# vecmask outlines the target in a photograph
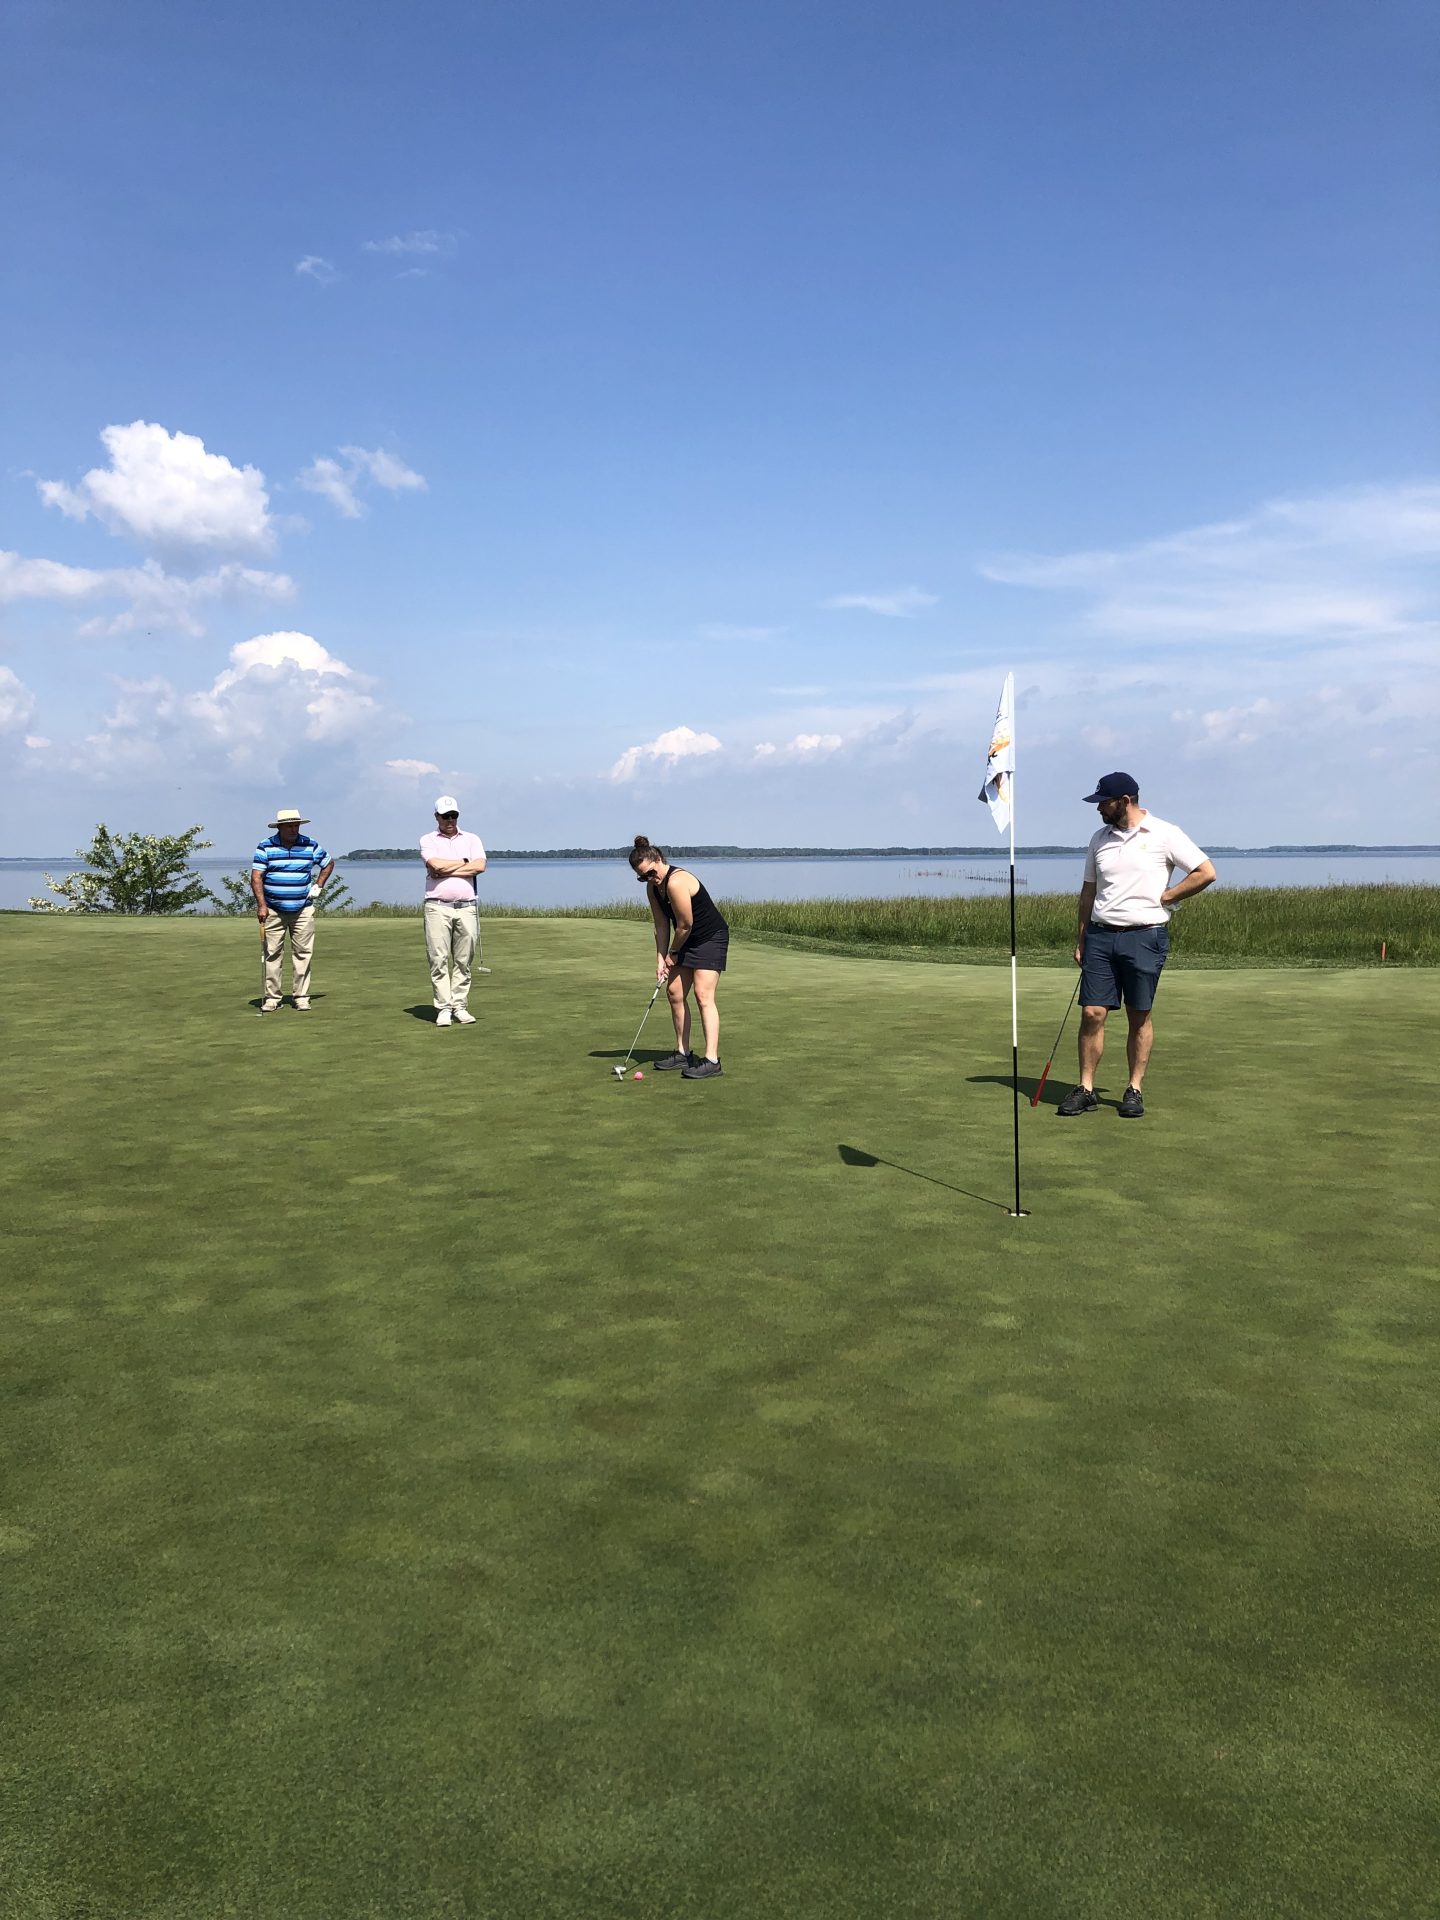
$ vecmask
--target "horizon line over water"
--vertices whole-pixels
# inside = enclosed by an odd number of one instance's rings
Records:
[[[733,860],[869,860],[913,857],[1009,859],[1004,843],[933,845],[746,847],[717,843],[676,843],[675,848],[693,857]],[[1335,855],[1365,857],[1380,855],[1440,856],[1440,843],[1321,843],[1275,843],[1246,847],[1215,843],[1209,851],[1242,857]],[[529,861],[582,862],[607,859],[625,860],[630,849],[490,849],[487,858],[521,862]],[[382,864],[419,859],[417,849],[356,849],[334,855],[335,860]],[[0,866],[64,866],[72,870],[84,864],[75,853],[0,855]],[[1016,849],[1033,857],[1083,856],[1087,843],[1041,843]],[[190,862],[195,867],[226,867],[246,861],[248,854],[216,855],[213,851]]]
[[[713,896],[738,900],[988,895],[1004,890],[1008,879],[1008,850],[1002,846],[955,856],[916,852],[903,857],[870,854],[788,855],[696,859]],[[1240,889],[1386,883],[1440,885],[1440,848],[1280,852],[1215,848],[1220,885]],[[482,911],[501,912],[508,906],[536,909],[636,904],[639,896],[622,863],[589,858],[564,859],[492,854],[479,886]],[[355,906],[420,904],[422,879],[418,853],[394,861],[337,859],[337,875],[347,883]],[[57,876],[84,867],[79,860],[22,860],[0,856],[0,911],[25,910],[30,896],[45,894],[45,871]],[[1082,850],[1026,854],[1017,848],[1016,881],[1028,892],[1078,892]],[[235,873],[249,858],[209,855],[190,864],[203,878]]]

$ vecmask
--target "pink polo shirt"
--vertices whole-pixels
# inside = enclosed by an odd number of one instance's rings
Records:
[[[422,860],[461,861],[485,859],[483,844],[477,835],[462,830],[450,837],[436,830],[425,834],[418,845]],[[452,902],[469,902],[477,896],[475,877],[450,876],[439,878],[432,876],[427,869],[425,899]]]

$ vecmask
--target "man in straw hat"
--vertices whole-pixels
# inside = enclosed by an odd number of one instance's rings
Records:
[[[295,808],[280,808],[270,826],[274,831],[257,846],[252,864],[251,883],[261,928],[264,953],[264,989],[261,1012],[274,1012],[281,1003],[283,950],[287,932],[291,947],[293,1004],[297,1010],[309,1011],[310,975],[314,941],[315,902],[334,869],[334,860],[316,840],[300,831],[308,823]]]

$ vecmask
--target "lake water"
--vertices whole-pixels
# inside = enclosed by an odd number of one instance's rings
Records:
[[[861,856],[754,860],[705,860],[696,863],[712,896],[747,900],[914,895],[980,895],[1007,890],[1008,860],[998,855],[880,857]],[[1267,887],[1399,881],[1440,884],[1440,853],[1404,854],[1376,852],[1357,854],[1216,854],[1222,886]],[[640,899],[642,893],[622,861],[494,860],[481,880],[482,903],[489,908],[600,905]],[[340,861],[338,868],[357,904],[419,902],[422,875],[418,859],[404,862]],[[1028,892],[1078,891],[1082,859],[1075,854],[1031,856],[1017,855],[1017,879]],[[44,893],[46,869],[58,878],[78,864],[72,861],[37,862],[0,860],[0,909],[24,908],[30,895]],[[249,856],[208,858],[195,863],[202,877],[216,886],[220,875],[237,873]]]

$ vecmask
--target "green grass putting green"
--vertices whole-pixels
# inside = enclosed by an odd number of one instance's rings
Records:
[[[581,920],[489,922],[472,1030],[434,1029],[418,921],[333,920],[319,929],[315,1011],[255,1018],[258,942],[250,922],[12,919],[0,923],[5,979],[0,1154],[5,1504],[0,1516],[0,1913],[15,1920],[789,1920],[1077,1920],[1430,1915],[1437,1881],[1437,1333],[1433,972],[1175,972],[1161,991],[1145,1121],[1022,1110],[1028,1220],[1009,1219],[1009,1006],[1004,970],[832,959],[739,942],[725,989],[725,1078],[612,1080],[649,992],[645,930]],[[1044,970],[1023,981],[1024,1071],[1033,1084],[1071,982]]]

